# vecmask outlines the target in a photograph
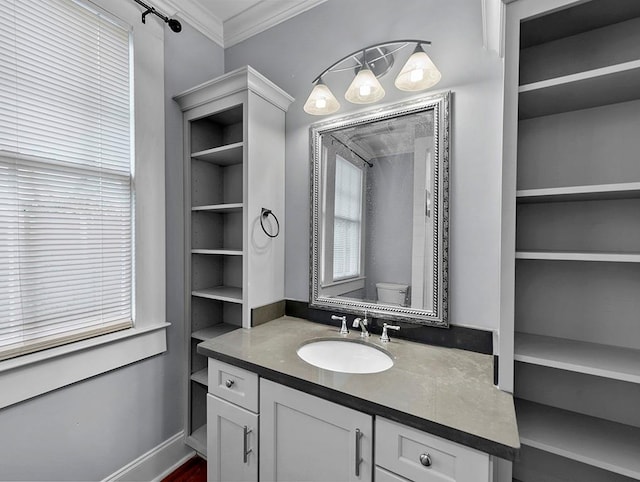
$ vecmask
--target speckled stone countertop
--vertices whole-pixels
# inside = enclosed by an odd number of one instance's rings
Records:
[[[286,316],[250,329],[240,329],[198,344],[198,353],[250,370],[265,378],[372,415],[378,415],[425,431],[509,460],[515,460],[520,446],[513,400],[511,395],[496,388],[493,384],[493,360],[491,356],[457,349],[436,347],[397,339],[385,344],[380,343],[378,335],[371,335],[367,342],[382,348],[393,356],[394,366],[383,372],[371,374],[353,374],[333,372],[316,367],[300,359],[296,352],[300,345],[314,338],[344,338],[335,327]],[[352,329],[347,338],[360,340],[359,330]]]

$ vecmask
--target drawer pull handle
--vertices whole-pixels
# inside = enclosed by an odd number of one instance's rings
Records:
[[[432,465],[432,461],[429,454],[428,453],[424,453],[420,455],[419,458],[421,464],[426,467],[430,467]]]
[[[234,385],[235,381],[231,379],[227,379],[225,382],[225,384],[227,388],[231,388]]]
[[[244,434],[243,441],[244,439],[243,456],[243,463],[247,464],[248,460],[248,455],[252,452],[252,448],[248,448],[248,436],[253,431],[247,427],[249,426],[244,426]]]

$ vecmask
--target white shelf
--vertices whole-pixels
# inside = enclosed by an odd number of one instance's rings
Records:
[[[638,428],[522,400],[515,400],[521,444],[528,446],[636,479],[640,479],[640,429]]]
[[[640,197],[640,182],[623,183],[592,185],[546,188],[518,190],[516,193],[517,202],[521,203],[532,202],[557,201],[559,202],[574,201],[605,200],[635,198]]]
[[[634,263],[640,263],[640,254],[630,253],[591,252],[585,251],[517,251],[515,255],[515,259],[534,260],[576,261],[601,262]]]
[[[523,119],[572,111],[640,99],[640,89],[636,86],[640,85],[640,60],[632,61],[551,79],[519,86],[519,118]]]
[[[207,452],[206,436],[207,432],[207,426],[208,425],[204,424],[194,431],[187,439],[187,443],[196,451],[201,454],[206,454]]]
[[[210,327],[209,327],[193,332],[191,335],[192,338],[202,341],[205,341],[235,330],[241,327],[237,326],[224,323],[220,323]]]
[[[239,256],[242,256],[243,254],[242,250],[222,249],[191,249],[192,254],[215,255]]]
[[[210,288],[191,291],[193,296],[201,297],[216,300],[225,301],[235,303],[243,303],[242,294],[242,289],[237,287],[221,286]]]
[[[238,142],[236,143],[192,153],[190,158],[210,162],[218,165],[225,166],[242,163],[243,159],[243,153],[242,153],[244,142]]]
[[[206,387],[208,386],[208,370],[209,369],[205,368],[203,369],[198,371],[192,374],[190,378],[191,380],[196,382]]]
[[[211,205],[197,206],[191,207],[192,211],[197,211],[216,212],[221,213],[240,212],[243,208],[243,203],[229,203],[225,204],[217,204]]]
[[[515,340],[514,357],[516,361],[613,379],[634,383],[640,383],[640,350],[612,346],[552,337],[520,333],[515,333]]]

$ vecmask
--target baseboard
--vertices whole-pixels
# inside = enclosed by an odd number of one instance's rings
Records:
[[[191,457],[195,455],[195,451],[188,447],[184,442],[184,432],[181,431],[131,462],[106,478],[101,482],[109,482],[124,481],[131,482],[154,481],[159,481],[174,470]]]

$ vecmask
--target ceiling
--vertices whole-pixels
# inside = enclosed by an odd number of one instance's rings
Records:
[[[152,5],[169,16],[177,16],[223,47],[229,47],[314,7],[327,0],[150,0]]]

